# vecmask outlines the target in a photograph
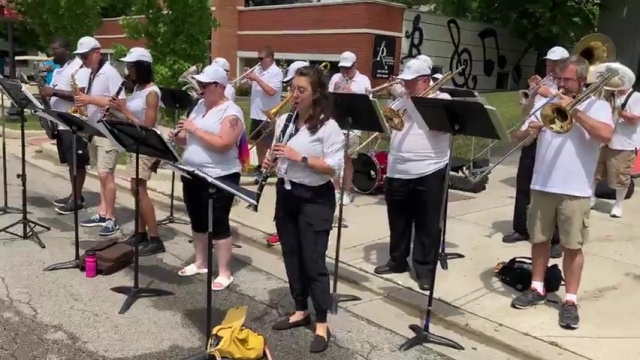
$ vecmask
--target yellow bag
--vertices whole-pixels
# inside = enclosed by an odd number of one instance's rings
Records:
[[[259,360],[264,357],[266,349],[266,342],[263,336],[243,326],[246,316],[247,306],[229,308],[221,324],[213,328],[207,350],[209,354],[219,359],[227,358],[235,360]]]

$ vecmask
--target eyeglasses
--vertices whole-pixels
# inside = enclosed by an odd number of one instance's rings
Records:
[[[258,60],[261,61],[266,57],[258,57]]]

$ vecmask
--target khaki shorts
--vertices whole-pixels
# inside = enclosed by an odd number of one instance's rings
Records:
[[[564,248],[571,249],[581,249],[584,244],[588,240],[590,212],[591,206],[589,197],[579,197],[567,195],[550,193],[536,190],[531,190],[531,201],[528,214],[528,227],[531,240],[533,244],[546,242],[551,240],[557,224],[560,239],[560,243]]]
[[[106,138],[98,137],[94,137],[93,141],[97,148],[97,168],[98,172],[114,173],[117,165],[118,149]]]
[[[615,189],[628,189],[631,181],[631,174],[636,155],[636,150],[618,150],[612,149],[607,146],[603,146],[601,149],[595,176],[597,183],[602,179],[606,178],[609,186]]]
[[[139,169],[137,178],[147,181],[151,179],[153,173],[151,169],[152,166],[157,159],[148,156],[140,155],[139,158]],[[136,179],[135,161],[136,163],[135,154],[129,154],[128,159],[127,166],[127,170],[130,175],[130,179]]]
[[[352,158],[353,158],[357,157],[357,153],[354,151],[359,147],[360,143],[360,135],[354,135],[352,134],[349,139],[348,142],[348,156]]]

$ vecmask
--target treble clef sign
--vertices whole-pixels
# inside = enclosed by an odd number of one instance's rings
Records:
[[[472,74],[472,70],[473,62],[472,55],[469,49],[467,47],[460,49],[461,42],[460,27],[455,19],[448,19],[447,25],[454,49],[450,59],[450,70],[453,71],[464,65],[464,69],[460,74],[462,81],[459,81],[455,76],[452,80],[453,86],[474,90],[477,85],[477,76]]]

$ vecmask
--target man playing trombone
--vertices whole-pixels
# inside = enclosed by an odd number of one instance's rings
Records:
[[[280,102],[282,90],[283,72],[276,64],[274,60],[274,52],[272,48],[267,47],[258,52],[259,66],[255,67],[253,71],[247,69],[243,78],[251,82],[250,112],[251,122],[251,126],[250,131],[251,137],[249,141],[257,142],[255,145],[258,158],[258,163],[262,164],[265,156],[273,140],[273,126],[270,124],[264,111],[268,110],[276,106]],[[256,174],[256,180],[259,180],[259,171]]]
[[[340,72],[332,76],[329,85],[329,92],[369,94],[371,87],[370,79],[356,69],[356,55],[348,51],[341,54],[339,64]],[[353,200],[353,195],[351,194],[354,170],[350,155],[355,152],[354,150],[358,148],[360,140],[360,131],[352,130],[347,143],[348,149],[348,154],[344,160],[344,187],[344,197],[340,199],[340,191],[342,183],[342,174],[337,174],[333,181],[336,193],[336,201],[343,201],[343,205],[349,205]],[[348,132],[344,131],[345,137]]]
[[[538,140],[535,163],[531,185],[531,203],[528,216],[528,227],[532,245],[532,281],[531,288],[519,294],[511,303],[512,307],[526,309],[546,301],[547,295],[544,286],[545,275],[549,260],[549,242],[557,226],[564,251],[563,266],[566,294],[559,313],[559,326],[575,330],[579,325],[577,294],[584,262],[582,248],[589,234],[590,200],[600,144],[609,142],[613,133],[612,110],[608,102],[592,96],[601,90],[611,75],[605,73],[603,78],[586,90],[584,86],[589,72],[589,62],[578,56],[572,56],[557,67],[556,82],[561,92],[557,95],[558,104],[547,104],[524,124],[521,131],[515,135],[521,140],[536,136]]]
[[[536,151],[536,141],[534,138],[531,143],[522,147],[519,161],[516,179],[516,194],[514,206],[513,223],[513,232],[503,237],[503,243],[513,243],[529,240],[529,233],[527,227],[527,211],[530,201],[530,189]],[[546,76],[544,80],[535,74],[529,81],[529,89],[524,91],[521,96],[522,108],[522,112],[523,116],[528,116],[534,108],[536,104],[540,104],[550,98],[558,88],[553,80],[556,68],[559,62],[571,56],[567,50],[561,47],[555,47],[550,49],[546,56]],[[556,231],[552,240],[551,253],[551,258],[558,258],[562,256],[562,250]]]

